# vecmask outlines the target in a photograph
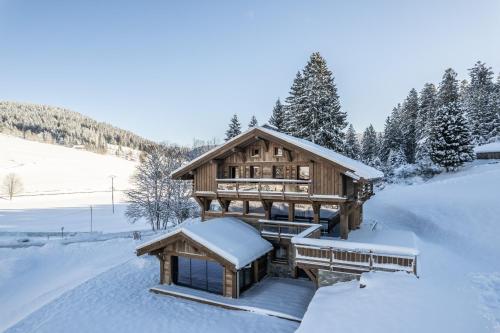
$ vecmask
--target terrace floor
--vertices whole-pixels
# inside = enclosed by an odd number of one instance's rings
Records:
[[[300,322],[315,292],[314,284],[310,280],[268,277],[257,283],[249,289],[241,294],[240,298],[236,299],[229,298],[203,291],[176,285],[158,285],[150,289],[154,293],[178,297],[229,309],[247,311],[273,316],[294,321]]]

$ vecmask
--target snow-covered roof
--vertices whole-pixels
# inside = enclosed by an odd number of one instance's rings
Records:
[[[211,219],[203,222],[197,221],[192,221],[182,224],[173,231],[138,246],[137,250],[143,249],[177,234],[181,233],[232,263],[237,270],[243,267],[272,250],[272,244],[262,238],[257,230],[251,226],[233,217],[226,217]]]
[[[474,153],[485,153],[500,152],[500,141],[498,141],[490,143],[475,147],[474,151],[476,152]]]
[[[218,151],[222,151],[223,147],[231,145],[236,141],[252,132],[259,131],[287,142],[291,145],[305,150],[311,153],[326,159],[332,162],[342,166],[349,170],[346,175],[357,180],[361,178],[368,180],[378,179],[384,177],[384,173],[361,162],[348,157],[329,149],[304,139],[297,138],[287,134],[279,132],[270,128],[269,126],[258,126],[250,129],[234,137],[223,144],[223,145],[216,147],[194,159],[187,164],[182,166],[171,174],[175,174],[187,169],[192,165],[202,160]]]

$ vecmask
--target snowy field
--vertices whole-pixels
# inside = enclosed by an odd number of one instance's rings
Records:
[[[164,332],[182,331],[186,333],[197,332],[293,332],[299,324],[290,321],[243,311],[230,311],[220,308],[166,296],[152,294],[147,290],[158,282],[158,263],[155,257],[137,258],[134,253],[136,241],[120,239],[96,243],[45,246],[41,248],[15,249],[0,249],[0,331],[10,326],[5,332]]]
[[[385,237],[390,244],[396,234],[408,233],[413,234],[421,254],[418,265],[419,278],[404,274],[372,273],[364,275],[361,282],[367,286],[360,289],[358,281],[322,288],[315,295],[298,332],[482,332],[500,332],[500,217],[500,163],[477,161],[457,173],[440,175],[427,182],[419,182],[413,185],[389,185],[365,204],[365,222],[362,229],[350,234],[350,240],[367,241],[373,238],[383,243]],[[377,226],[374,232],[365,227],[376,221]]]
[[[117,199],[121,198],[120,191],[129,188],[129,181],[137,163],[111,155],[104,155],[61,146],[30,141],[0,133],[0,182],[3,181],[4,176],[10,173],[15,173],[22,179],[23,189],[20,196],[11,201],[7,200],[4,193],[0,193],[0,209],[43,208],[48,207],[73,206],[76,201],[78,205],[107,204],[111,203],[111,175],[115,176],[115,188],[118,192]],[[74,198],[60,194],[74,194]]]
[[[0,134],[0,185],[4,176],[10,173],[15,173],[22,179],[23,190],[11,200],[6,199],[4,192],[0,191],[0,236],[0,246],[6,243],[7,235],[12,239],[26,239],[26,233],[60,233],[62,228],[67,232],[94,232],[111,233],[149,229],[143,221],[132,225],[127,223],[124,213],[126,208],[123,191],[131,186],[129,182],[137,163],[110,155],[104,155],[66,147],[36,142]],[[114,188],[115,214],[112,210],[111,181],[110,175],[114,175]]]

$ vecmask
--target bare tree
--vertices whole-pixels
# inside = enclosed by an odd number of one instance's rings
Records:
[[[17,194],[21,192],[23,190],[23,186],[22,182],[20,178],[17,174],[13,173],[11,173],[4,177],[3,185],[5,193],[7,194],[10,200]]]
[[[130,203],[126,211],[127,218],[133,223],[144,217],[150,223],[153,230],[166,229],[168,222],[177,223],[185,219],[193,214],[193,203],[189,200],[190,194],[189,185],[186,181],[174,180],[169,175],[186,160],[187,150],[178,146],[156,145],[149,150],[149,152],[142,156],[140,163],[132,179],[133,189],[126,192]]]

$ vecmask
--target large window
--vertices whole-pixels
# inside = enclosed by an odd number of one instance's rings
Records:
[[[233,178],[240,178],[238,177],[239,171],[238,173],[239,169],[237,166],[229,166],[229,178],[235,179]]]
[[[186,286],[197,289],[205,290],[217,294],[222,294],[223,278],[223,267],[216,262],[212,261],[190,258],[181,256],[177,257],[172,257],[172,262],[173,280],[175,284]]]
[[[251,264],[250,264],[238,271],[239,284],[240,292],[241,292],[247,289],[253,284],[254,280],[253,270]]]
[[[250,178],[260,178],[261,176],[261,168],[258,166],[250,166]]]

